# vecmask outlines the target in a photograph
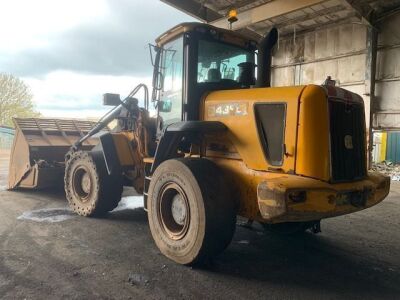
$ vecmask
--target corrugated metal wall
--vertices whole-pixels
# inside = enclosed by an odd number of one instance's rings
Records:
[[[387,145],[386,160],[390,161],[396,164],[400,164],[400,132],[392,132],[388,133]]]
[[[398,14],[386,20],[382,25],[382,29],[379,35],[379,48],[377,62],[377,82],[376,89],[377,101],[375,109],[376,113],[374,117],[374,127],[390,129],[400,129],[400,15]]]
[[[14,129],[13,129],[6,127],[1,127],[0,125],[0,149],[10,149],[12,146],[14,135]]]
[[[365,75],[367,35],[367,29],[365,25],[357,24],[343,24],[303,34],[296,37],[293,35],[280,41],[278,50],[273,60],[273,76],[272,85],[277,86],[312,84],[322,84],[329,75],[338,81],[339,85],[357,93],[363,96],[366,103],[367,113],[367,123],[369,119],[369,97],[365,97]]]
[[[272,82],[273,86],[282,86],[308,84],[321,84],[329,76],[338,81],[339,85],[360,95],[364,98],[366,109],[366,120],[369,125],[369,118],[370,100],[365,82],[367,53],[367,26],[362,24],[340,24],[295,36],[295,33],[280,40],[273,62]],[[378,112],[374,117],[374,127],[389,128],[400,128],[400,13],[382,23],[379,38],[379,48],[377,62],[376,104],[373,110]]]

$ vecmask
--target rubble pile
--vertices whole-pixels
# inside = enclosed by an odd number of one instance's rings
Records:
[[[374,163],[372,166],[372,170],[375,171],[379,172],[386,175],[390,176],[393,181],[400,181],[400,164],[393,164],[392,162],[388,161],[384,161],[380,163]]]

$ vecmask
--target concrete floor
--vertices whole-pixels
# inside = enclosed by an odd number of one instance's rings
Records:
[[[7,170],[7,152],[0,159],[0,299],[153,299],[276,299],[345,299],[400,299],[400,183],[393,183],[390,197],[381,204],[363,212],[324,221],[322,225],[323,232],[317,235],[309,234],[296,238],[278,237],[263,232],[258,226],[252,231],[239,226],[230,247],[207,268],[193,269],[175,264],[161,255],[152,240],[147,223],[147,217],[142,208],[135,208],[135,198],[126,198],[118,211],[110,213],[106,219],[92,219],[75,216],[68,211],[63,193],[27,192],[10,192],[4,190]]]

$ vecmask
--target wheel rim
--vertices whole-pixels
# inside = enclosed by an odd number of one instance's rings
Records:
[[[92,182],[90,174],[88,168],[84,166],[80,166],[74,170],[72,178],[72,183],[74,190],[75,193],[79,198],[82,202],[85,202],[89,199],[92,192]]]
[[[171,239],[175,240],[179,240],[183,238],[186,234],[188,230],[190,222],[190,212],[188,199],[186,195],[181,187],[175,183],[166,183],[162,188],[157,200],[158,206],[158,214],[159,224],[161,224],[162,229]]]

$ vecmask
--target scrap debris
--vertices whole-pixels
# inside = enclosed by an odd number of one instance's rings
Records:
[[[388,161],[384,161],[380,163],[374,163],[372,166],[372,170],[375,171],[376,171],[389,176],[391,177],[392,181],[400,181],[400,164],[393,164],[392,162]]]

